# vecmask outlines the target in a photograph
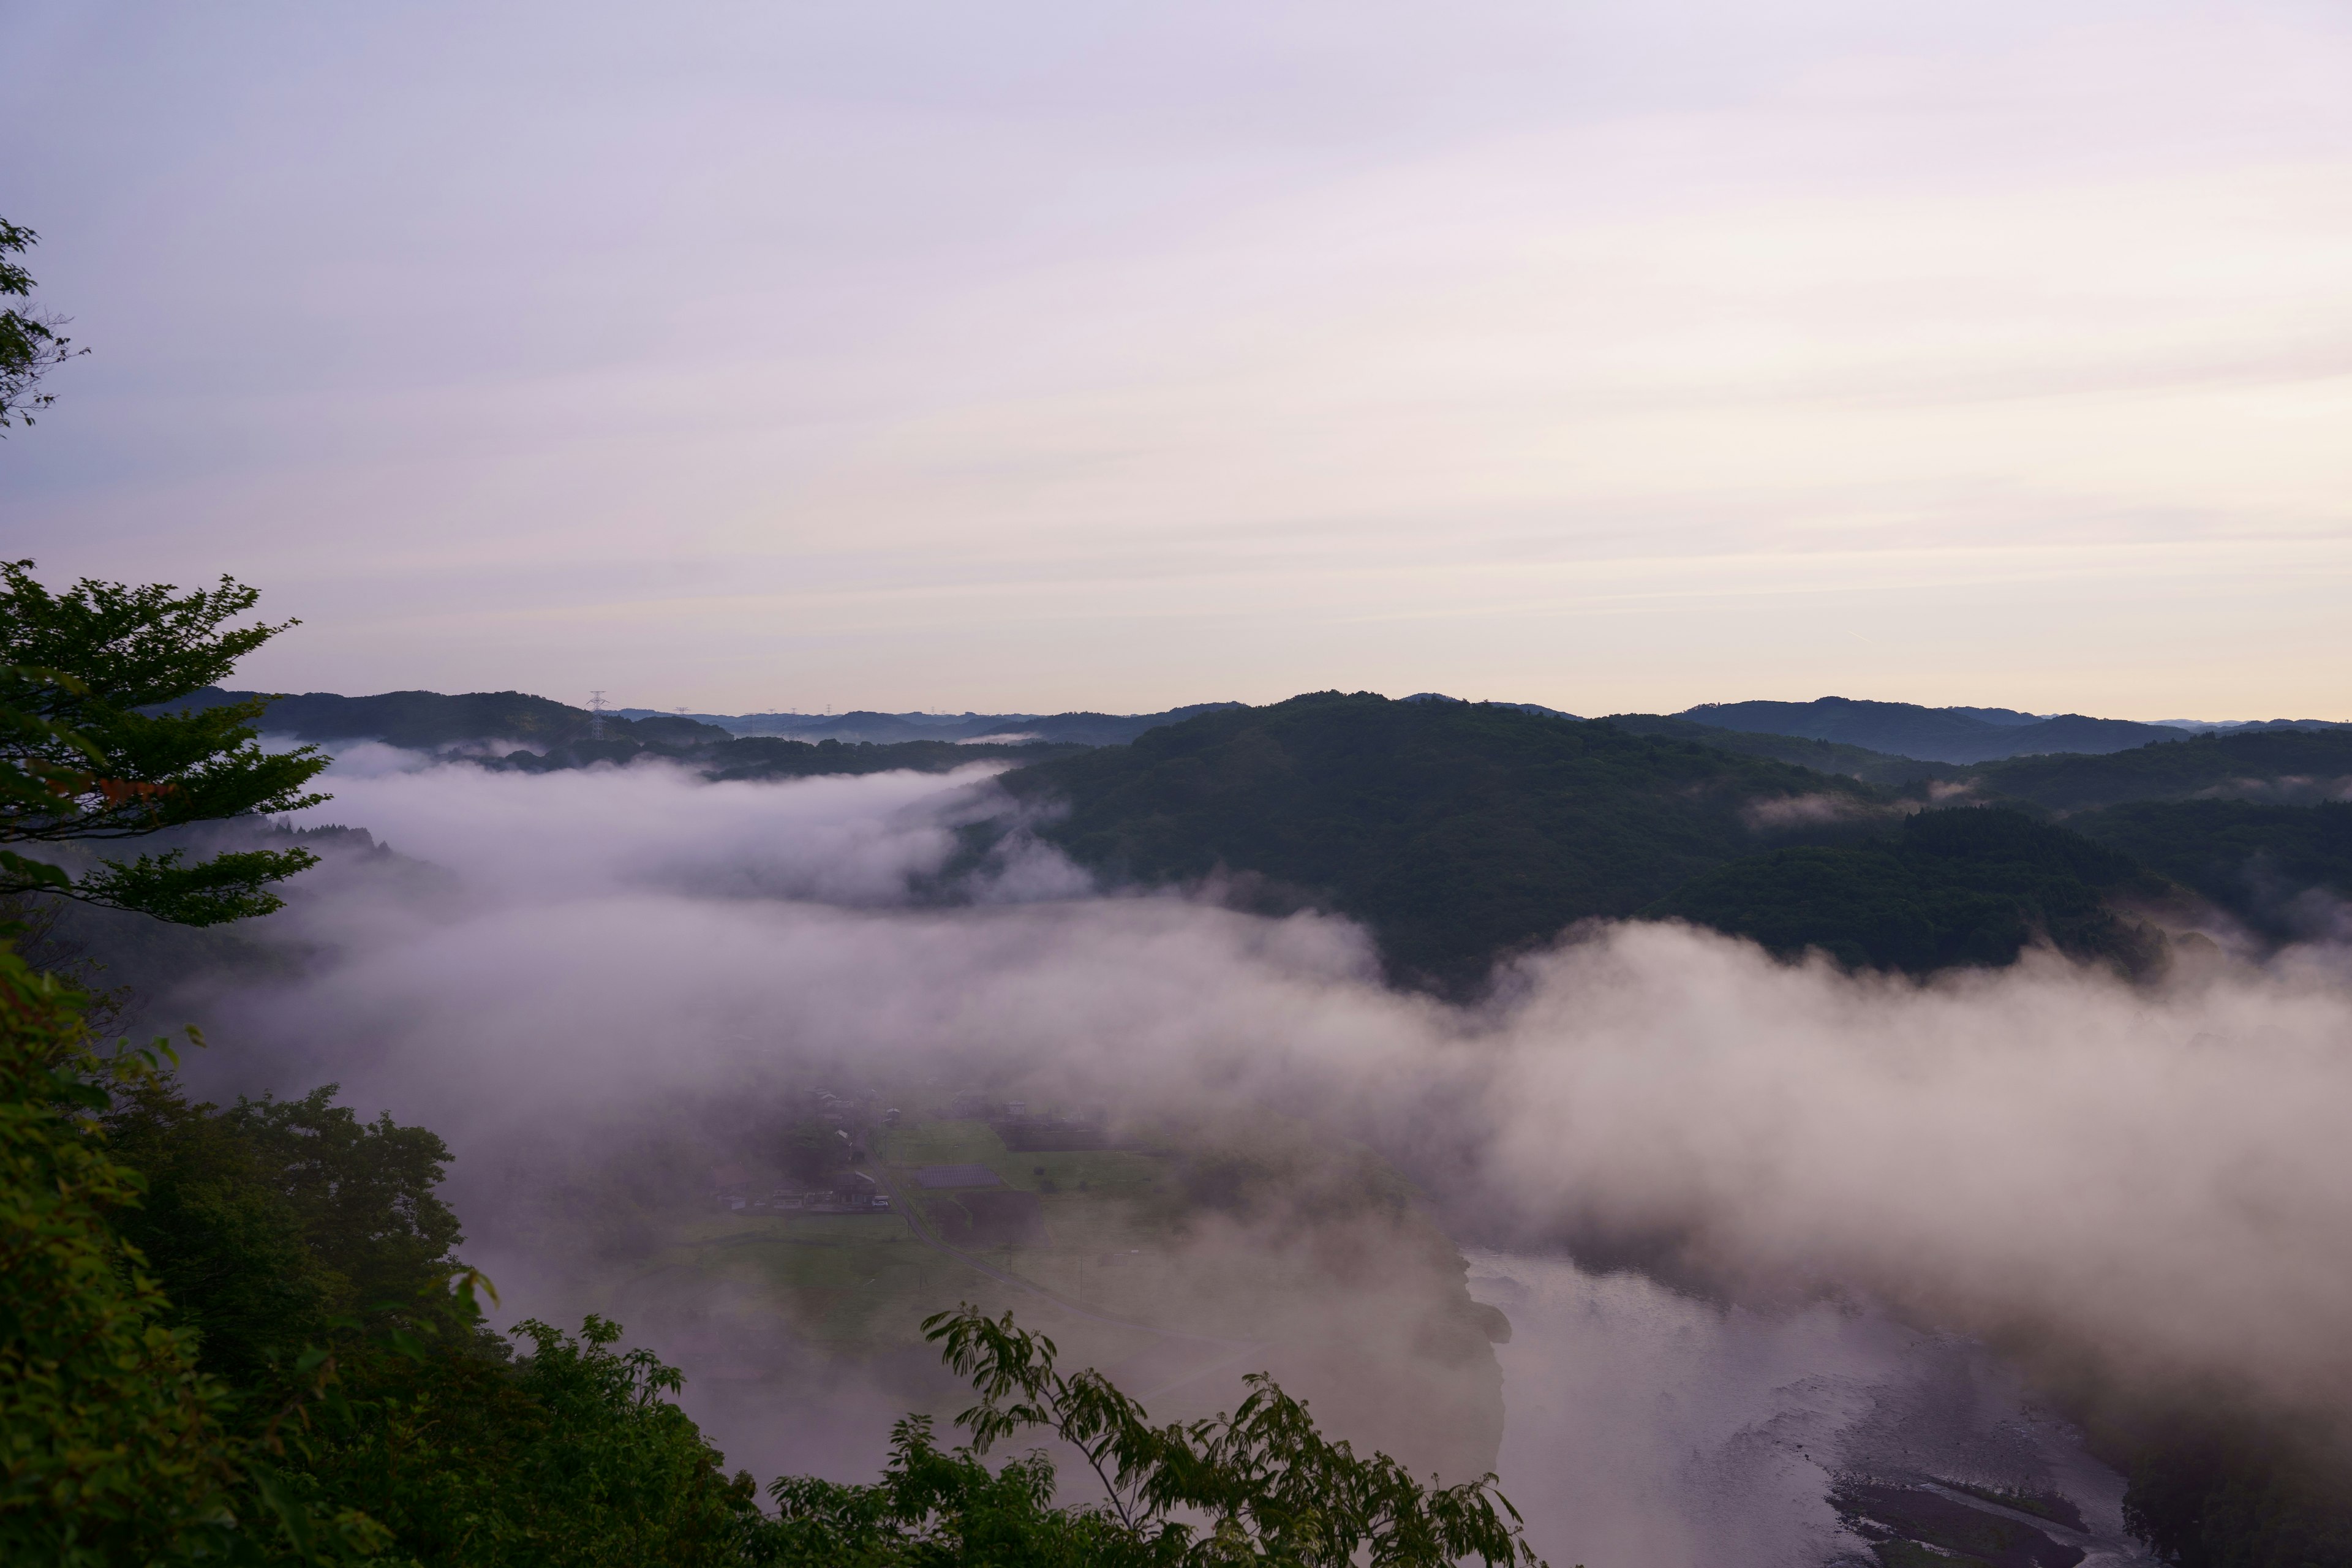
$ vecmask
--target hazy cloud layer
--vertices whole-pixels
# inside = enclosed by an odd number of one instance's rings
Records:
[[[1969,1330],[2051,1326],[2127,1363],[2247,1380],[2281,1400],[2326,1402],[2352,1389],[2341,1325],[2352,1307],[2352,1153],[2337,1126],[2352,1094],[2352,994],[2341,950],[2307,948],[2151,994],[2050,959],[1921,985],[1776,964],[1752,947],[1671,926],[1614,927],[1521,964],[1491,1006],[1469,1013],[1381,987],[1363,933],[1325,916],[1267,921],[1167,897],[1068,898],[979,907],[907,907],[897,889],[940,863],[954,786],[926,775],[709,787],[660,768],[517,777],[446,767],[346,780],[326,815],[381,829],[398,850],[448,865],[477,892],[400,915],[320,911],[343,956],[299,985],[221,997],[225,1042],[203,1071],[266,1069],[288,1087],[339,1077],[354,1100],[444,1129],[461,1149],[769,1061],[948,1070],[1126,1105],[1280,1103],[1369,1134],[1521,1233],[1671,1239],[1685,1260],[1751,1288],[1858,1287]]]
[[[2028,1490],[2060,1490],[2077,1502],[2100,1545],[2088,1568],[2146,1563],[2122,1528],[2122,1481],[2081,1451],[2079,1434],[2032,1403],[2016,1373],[1979,1343],[1904,1324],[1870,1307],[1832,1300],[1762,1312],[1696,1300],[1630,1272],[1597,1276],[1560,1258],[1471,1249],[1473,1293],[1508,1310],[1517,1332],[1500,1351],[1508,1416],[1499,1465],[1504,1481],[1553,1563],[1755,1565],[1759,1568],[1811,1568],[1867,1550],[1840,1523],[1828,1495],[1842,1476],[1919,1472]]]

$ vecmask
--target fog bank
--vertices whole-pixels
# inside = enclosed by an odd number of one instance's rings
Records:
[[[2340,1124],[2352,1098],[2352,983],[2341,949],[2310,947],[2141,990],[2049,957],[1922,984],[1777,963],[1750,945],[1671,925],[1600,927],[1515,964],[1486,1005],[1462,1009],[1381,986],[1364,932],[1325,915],[1265,920],[1173,895],[1105,894],[1034,843],[982,873],[983,902],[919,901],[910,890],[946,867],[979,773],[708,785],[658,768],[538,776],[339,766],[319,819],[369,826],[401,854],[446,866],[457,881],[435,899],[349,889],[278,920],[333,950],[289,984],[230,986],[197,1002],[219,1041],[194,1070],[210,1087],[300,1089],[336,1079],[352,1104],[433,1125],[457,1147],[460,1209],[507,1142],[590,1124],[635,1099],[818,1062],[849,1073],[939,1073],[1128,1109],[1274,1104],[1370,1140],[1418,1172],[1463,1223],[1482,1233],[1642,1244],[1755,1301],[1866,1295],[1955,1331],[2043,1334],[2130,1373],[2219,1380],[2303,1409],[2352,1408],[2352,1151]]]

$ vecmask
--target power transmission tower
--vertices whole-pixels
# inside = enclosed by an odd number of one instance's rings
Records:
[[[593,689],[588,707],[592,715],[590,739],[601,742],[604,737],[604,712],[607,706],[604,689]]]

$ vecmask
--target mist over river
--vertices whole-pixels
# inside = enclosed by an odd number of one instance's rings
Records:
[[[2342,1407],[2352,1172],[2337,1118],[2352,1094],[2352,991],[2341,949],[2316,945],[2147,988],[2049,955],[1922,983],[1772,960],[1753,945],[1675,924],[1616,923],[1516,961],[1486,1000],[1464,1005],[1385,984],[1363,928],[1311,910],[1276,919],[1222,906],[1210,890],[1108,889],[1033,841],[940,889],[989,771],[711,784],[664,767],[498,774],[380,748],[351,748],[311,821],[366,827],[392,850],[338,848],[255,937],[277,959],[196,967],[149,1016],[200,1019],[215,1044],[189,1059],[189,1080],[211,1098],[340,1083],[345,1104],[434,1129],[456,1152],[447,1191],[514,1318],[606,1311],[688,1373],[686,1402],[738,1465],[870,1479],[898,1411],[953,1410],[931,1355],[905,1336],[848,1372],[757,1315],[770,1299],[831,1314],[918,1274],[859,1267],[835,1280],[769,1274],[636,1204],[650,1187],[613,1164],[662,1116],[686,1152],[658,1168],[708,1217],[721,1121],[786,1094],[928,1094],[936,1123],[963,1089],[1213,1129],[1287,1117],[1276,1146],[1364,1149],[1391,1173],[1368,1183],[1316,1155],[1278,1176],[1307,1214],[1334,1187],[1366,1193],[1402,1172],[1422,1184],[1421,1233],[1351,1241],[1362,1256],[1321,1281],[1413,1277],[1460,1295],[1444,1216],[1477,1215],[1475,1237],[1642,1238],[1660,1247],[1660,1278],[1724,1281],[1723,1300],[1811,1304],[1727,1308],[1630,1273],[1585,1274],[1559,1251],[1473,1251],[1468,1295],[1508,1316],[1511,1338],[1436,1374],[1415,1339],[1428,1300],[1289,1285],[1296,1324],[1343,1307],[1388,1392],[1353,1436],[1412,1436],[1416,1386],[1459,1400],[1448,1455],[1491,1454],[1539,1550],[1557,1564],[1810,1566],[1866,1552],[1851,1516],[1891,1487],[1924,1509],[1951,1485],[2063,1498],[2081,1519],[2034,1523],[2048,1554],[2137,1562],[2119,1530],[2120,1482],[1978,1342],[2018,1331],[2106,1375],[2223,1378],[2293,1411]],[[1319,1415],[1339,1421],[1352,1348],[1287,1337]],[[1168,1251],[1166,1282],[1193,1288],[1176,1326],[1243,1338],[1192,1253]],[[1280,1205],[1219,1232],[1231,1256],[1276,1268],[1296,1253]],[[1128,1239],[1068,1251],[1064,1294],[1150,1293],[1100,1265]],[[1237,1399],[1197,1386],[1152,1403],[1169,1419]],[[1097,1324],[1106,1357],[1141,1354]],[[887,1308],[917,1321],[912,1283]]]
[[[1998,1489],[2058,1492],[2079,1506],[2089,1540],[2086,1568],[2152,1562],[2122,1531],[2123,1479],[2083,1451],[2080,1432],[2028,1400],[2017,1374],[1976,1342],[1906,1327],[1877,1308],[1843,1301],[1765,1312],[1696,1300],[1637,1273],[1591,1274],[1562,1257],[1469,1248],[1472,1295],[1507,1312],[1514,1335],[1499,1348],[1507,1416],[1500,1466],[1502,1484],[1527,1518],[1531,1542],[1553,1564],[1742,1565],[1746,1568],[1799,1568],[1869,1559],[1863,1539],[1842,1521],[1830,1495],[1842,1478],[1958,1481]]]

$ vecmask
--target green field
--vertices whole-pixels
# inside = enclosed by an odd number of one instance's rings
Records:
[[[873,1369],[938,1367],[920,1333],[923,1318],[968,1301],[1052,1335],[1066,1367],[1097,1366],[1148,1402],[1157,1419],[1192,1419],[1234,1405],[1244,1371],[1271,1370],[1359,1435],[1455,1475],[1488,1468],[1500,1430],[1499,1377],[1481,1310],[1468,1300],[1459,1253],[1393,1173],[1363,1152],[1316,1142],[1298,1126],[1270,1117],[1138,1149],[1012,1151],[984,1121],[915,1116],[898,1128],[866,1131],[867,1171],[893,1191],[893,1210],[836,1215],[697,1212],[673,1217],[627,1276],[608,1287],[604,1309],[625,1321],[651,1323],[689,1360],[746,1390],[787,1388],[790,1364],[810,1353]],[[955,1189],[925,1192],[916,1173],[940,1163],[985,1166],[1013,1192],[1035,1194],[1040,1226],[1022,1243],[932,1245],[958,1204]]]
[[[1003,1282],[919,1238],[903,1209],[866,1215],[719,1213],[685,1220],[614,1292],[615,1306],[647,1296],[680,1297],[715,1286],[732,1288],[732,1299],[772,1308],[803,1339],[846,1355],[873,1354],[919,1346],[922,1318],[964,1300],[1017,1312],[1024,1322],[1047,1329],[1073,1352],[1103,1362],[1120,1359],[1152,1343],[1156,1336],[1089,1321],[1030,1291]],[[927,1164],[966,1163],[988,1166],[1011,1188],[1039,1193],[1045,1234],[1042,1245],[965,1248],[986,1263],[1104,1314],[1185,1328],[1152,1311],[1160,1270],[1145,1250],[1167,1234],[1167,1222],[1138,1215],[1136,1201],[1158,1191],[1169,1174],[1167,1157],[1130,1151],[1012,1152],[983,1121],[919,1121],[876,1137],[881,1174],[923,1215],[947,1194],[924,1194],[914,1173]]]

